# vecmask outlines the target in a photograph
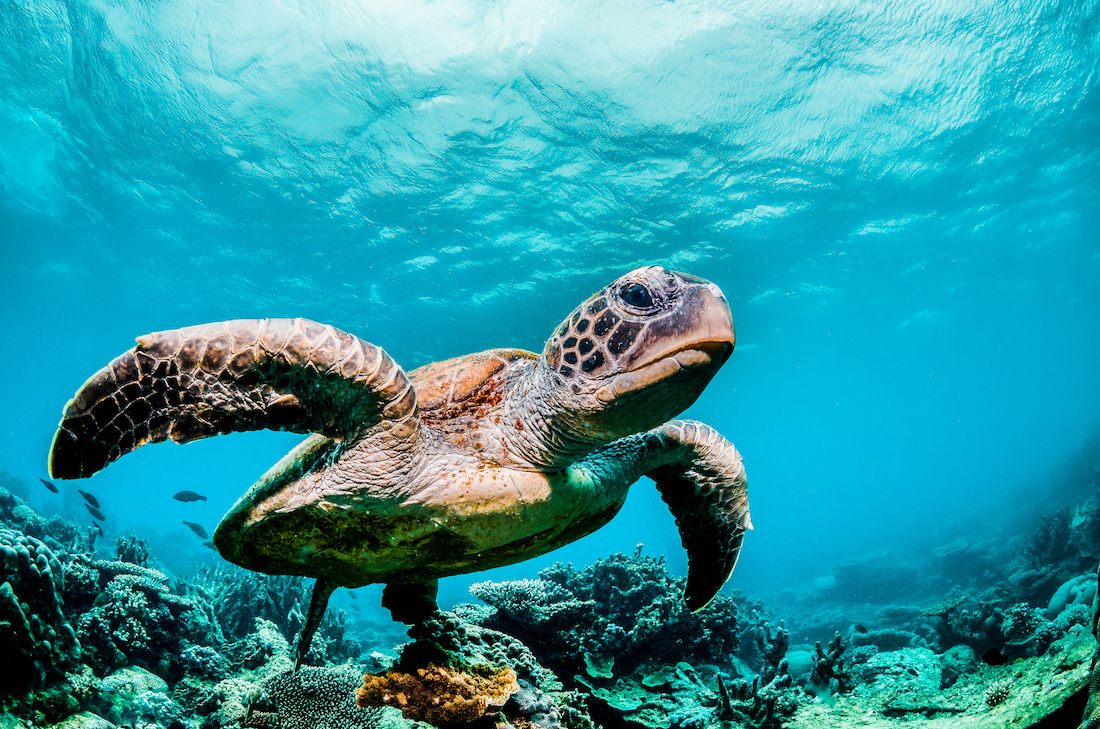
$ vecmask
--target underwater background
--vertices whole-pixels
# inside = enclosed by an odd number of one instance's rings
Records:
[[[302,438],[268,431],[140,449],[89,480],[45,488],[47,452],[63,405],[87,377],[147,332],[225,319],[299,316],[334,325],[385,348],[404,369],[492,347],[540,349],[556,325],[583,299],[633,267],[654,263],[708,278],[727,294],[737,330],[736,352],[688,414],[718,428],[745,456],[754,523],[727,588],[762,601],[805,642],[831,640],[834,624],[807,616],[820,604],[920,604],[958,584],[976,594],[999,584],[1036,526],[1089,502],[1100,470],[1100,2],[864,1],[336,2],[0,1],[0,297],[5,315],[0,374],[0,465],[8,488],[41,514],[91,525],[79,487],[103,504],[101,556],[112,554],[115,537],[137,535],[163,570],[178,576],[223,563],[183,521],[212,527],[249,485]],[[510,567],[441,581],[442,607],[469,602],[472,582],[531,579],[560,560],[581,568],[616,553],[664,556],[671,576],[685,575],[686,561],[672,517],[649,481],[643,478],[616,519],[596,533],[549,555]],[[332,598],[367,644],[398,628],[378,605],[378,588]],[[1041,609],[1057,586],[1100,556],[1081,547],[1029,601]],[[985,540],[987,548],[966,567],[942,560]],[[185,488],[209,497],[190,504],[171,499]]]

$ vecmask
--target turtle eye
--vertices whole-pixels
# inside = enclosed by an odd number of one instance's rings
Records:
[[[647,309],[654,306],[654,301],[651,293],[646,287],[638,283],[628,283],[620,290],[619,295],[623,302],[633,307],[641,309]]]

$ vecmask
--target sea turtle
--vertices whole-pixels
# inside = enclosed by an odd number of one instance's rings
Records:
[[[519,349],[496,349],[426,365],[407,374],[379,347],[330,326],[303,319],[235,320],[149,334],[90,378],[66,406],[48,458],[51,475],[63,479],[88,477],[139,445],[169,439],[179,443],[230,432],[270,429],[312,434],[267,472],[224,516],[212,539],[223,558],[257,572],[317,577],[309,615],[299,643],[299,661],[335,587],[387,583],[383,597],[396,618],[412,623],[417,617],[399,614],[404,595],[422,595],[433,606],[437,578],[520,562],[576,540],[606,524],[622,507],[629,487],[644,474],[652,478],[675,517],[689,560],[685,600],[691,609],[702,609],[732,573],[749,520],[745,472],[734,445],[704,423],[672,419],[695,401],[733,350],[734,334],[729,306],[718,286],[693,276],[650,265],[628,273],[580,304],[552,334],[540,355]]]

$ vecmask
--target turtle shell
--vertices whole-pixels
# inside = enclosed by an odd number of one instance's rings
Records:
[[[422,421],[437,427],[482,417],[499,404],[509,381],[523,370],[526,363],[532,363],[538,358],[534,353],[520,349],[503,348],[484,351],[430,364],[412,371],[409,376],[416,391]]]

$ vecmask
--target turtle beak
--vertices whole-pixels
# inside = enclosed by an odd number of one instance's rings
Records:
[[[687,274],[676,273],[685,283],[682,302],[676,315],[653,321],[645,330],[645,336],[649,341],[647,346],[638,347],[647,354],[644,360],[629,364],[627,373],[648,368],[667,358],[674,358],[680,366],[693,370],[708,371],[711,376],[727,361],[735,346],[735,335],[730,308],[720,288],[712,283]]]

